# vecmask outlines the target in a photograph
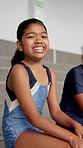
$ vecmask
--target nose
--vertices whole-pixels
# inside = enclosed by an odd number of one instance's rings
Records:
[[[36,44],[42,44],[44,43],[40,40],[36,40],[35,43]]]
[[[38,44],[43,44],[43,42],[40,36],[36,36],[36,38],[35,43]]]

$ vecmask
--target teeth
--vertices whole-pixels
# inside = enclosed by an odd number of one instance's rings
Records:
[[[34,50],[43,50],[43,47],[35,47]]]

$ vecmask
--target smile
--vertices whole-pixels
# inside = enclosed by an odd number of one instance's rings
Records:
[[[39,47],[35,47],[32,49],[38,52],[43,52],[45,48],[41,46],[40,47],[38,46]]]

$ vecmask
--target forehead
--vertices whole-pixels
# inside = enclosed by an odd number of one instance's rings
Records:
[[[30,24],[24,31],[24,33],[29,32],[46,32],[46,31],[43,25],[39,24],[38,24],[32,23],[34,24]]]

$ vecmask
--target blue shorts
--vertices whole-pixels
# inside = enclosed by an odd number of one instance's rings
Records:
[[[4,115],[2,121],[2,128],[4,140],[6,147],[7,148],[14,148],[14,143],[15,145],[16,140],[20,134],[24,132],[25,131],[33,131],[44,132],[42,131],[37,128],[33,126],[28,122],[21,109],[20,106],[17,107],[11,112],[8,111],[8,107],[6,102],[5,101],[5,106]]]

